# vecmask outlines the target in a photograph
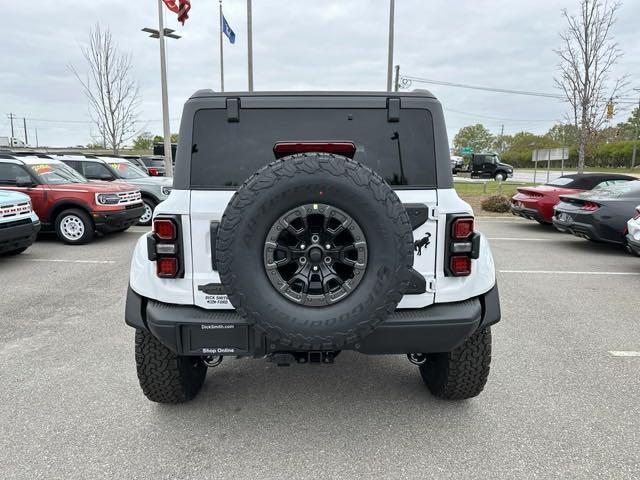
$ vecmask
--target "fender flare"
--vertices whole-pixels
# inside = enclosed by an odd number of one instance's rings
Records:
[[[67,208],[79,208],[83,210],[91,216],[92,210],[88,204],[80,200],[72,198],[62,198],[53,203],[48,210],[47,219],[47,223],[52,224],[54,223],[57,213]]]

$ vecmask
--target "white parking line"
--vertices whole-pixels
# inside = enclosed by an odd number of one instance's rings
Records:
[[[28,258],[26,259],[21,259],[21,261],[34,262],[40,262],[63,263],[88,264],[114,264],[117,262],[110,260],[78,260],[56,259],[46,259]]]
[[[520,218],[503,218],[499,217],[479,216],[475,216],[475,220],[481,223],[530,223],[530,221]]]
[[[552,241],[556,241],[559,239],[555,238],[528,238],[508,237],[487,237],[488,240],[495,241],[538,241],[543,242]]]
[[[640,276],[640,272],[609,272],[587,271],[564,271],[542,270],[499,270],[499,273],[516,274],[542,274],[561,275],[565,274],[574,275],[609,275],[632,276]]]
[[[610,351],[608,352],[611,356],[616,357],[640,357],[640,351]]]

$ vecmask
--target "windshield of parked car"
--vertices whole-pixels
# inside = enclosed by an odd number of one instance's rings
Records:
[[[115,172],[117,176],[123,179],[131,179],[144,178],[149,176],[138,167],[133,164],[129,162],[114,162],[109,164],[110,168]]]
[[[575,179],[568,177],[560,177],[546,184],[549,186],[566,187],[573,182],[574,182]]]
[[[84,183],[89,181],[73,169],[65,164],[61,163],[43,163],[39,164],[31,164],[27,166],[34,173],[42,183],[47,184]]]

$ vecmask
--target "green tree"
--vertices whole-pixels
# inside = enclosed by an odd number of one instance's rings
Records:
[[[549,130],[545,135],[548,139],[552,140],[560,145],[574,146],[578,144],[579,133],[577,127],[573,124],[557,124],[552,127]]]
[[[153,135],[149,132],[142,132],[138,137],[134,139],[133,144],[133,148],[136,150],[148,150],[152,149],[153,145]]]
[[[153,143],[161,143],[164,141],[164,137],[160,135],[155,135],[153,138]],[[176,143],[178,142],[179,134],[177,133],[172,133],[170,137],[172,143]]]
[[[459,151],[461,148],[470,147],[477,153],[489,150],[494,143],[494,135],[481,124],[477,124],[461,128],[455,136],[453,142],[454,147]]]
[[[634,140],[640,131],[640,108],[636,107],[629,118],[626,122],[622,122],[617,125],[617,139],[622,140]]]

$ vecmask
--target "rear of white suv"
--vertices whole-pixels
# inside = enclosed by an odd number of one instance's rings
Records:
[[[143,391],[153,401],[178,402],[194,397],[203,382],[207,367],[218,365],[224,356],[266,357],[279,364],[324,362],[331,364],[342,349],[370,354],[405,354],[417,366],[432,393],[445,398],[469,398],[480,393],[488,376],[490,356],[490,325],[501,319],[493,259],[486,239],[475,230],[472,210],[453,191],[446,131],[440,103],[427,92],[397,95],[374,93],[217,94],[201,90],[185,104],[172,194],[154,213],[154,231],[139,240],[133,257],[125,321],[136,329],[138,373]],[[150,367],[159,355],[172,359],[172,367],[162,373]],[[165,388],[167,378],[179,379]]]

